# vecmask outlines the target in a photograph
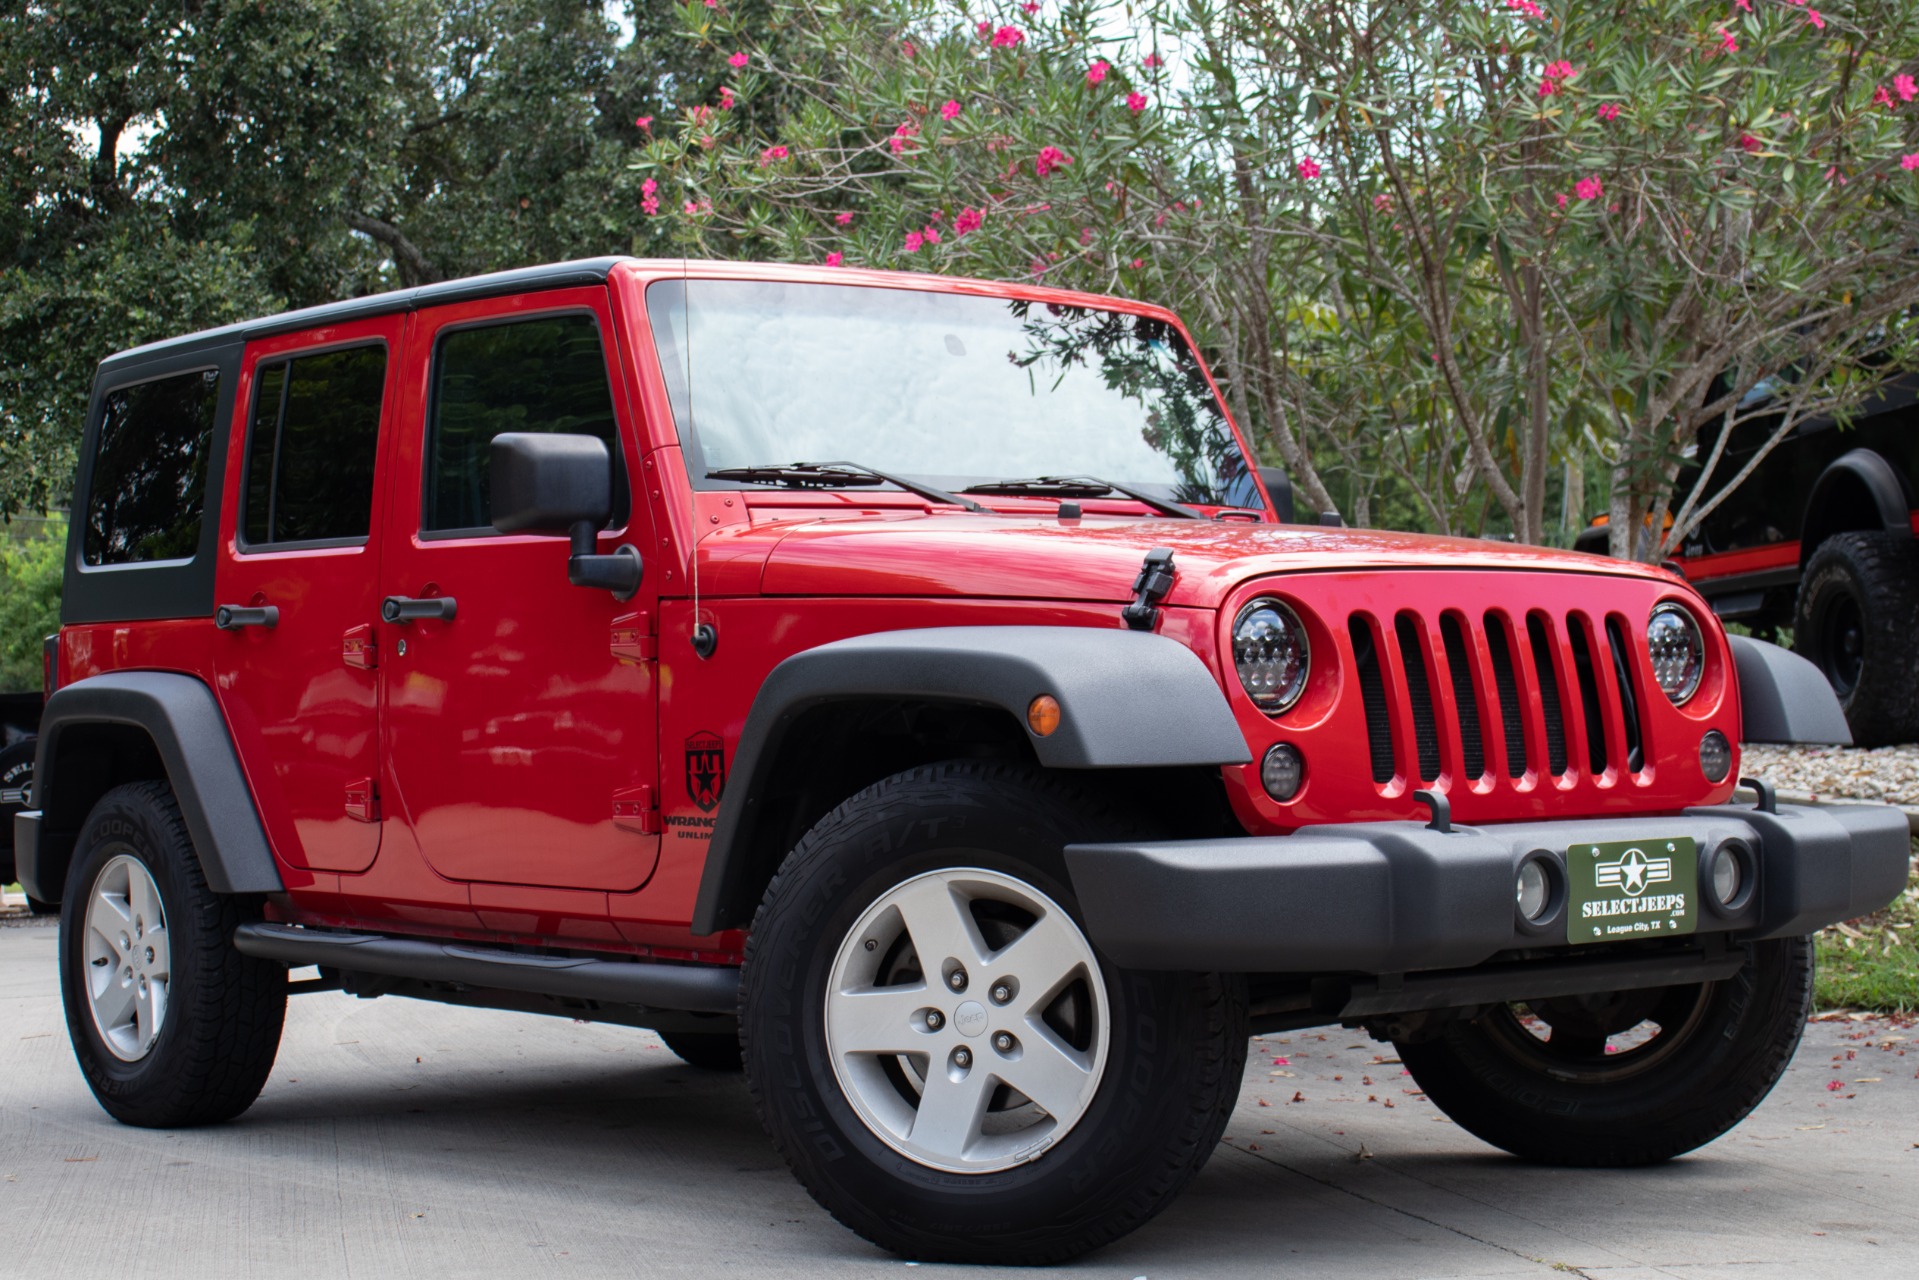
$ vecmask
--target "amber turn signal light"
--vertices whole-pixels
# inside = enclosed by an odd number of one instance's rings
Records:
[[[1058,728],[1061,717],[1060,703],[1052,696],[1043,694],[1034,698],[1027,709],[1026,718],[1030,729],[1037,736],[1044,737],[1049,736]]]

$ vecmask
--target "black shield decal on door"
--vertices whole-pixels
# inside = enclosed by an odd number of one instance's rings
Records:
[[[699,732],[686,739],[685,754],[686,785],[689,798],[703,812],[710,812],[718,805],[725,783],[725,746],[719,735],[708,732]]]

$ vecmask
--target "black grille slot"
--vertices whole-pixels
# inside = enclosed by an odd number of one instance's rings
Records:
[[[1527,758],[1523,727],[1523,715],[1519,698],[1516,667],[1511,652],[1507,629],[1502,619],[1489,612],[1485,617],[1486,636],[1493,667],[1509,777],[1521,778],[1527,770]]]
[[[1589,764],[1591,776],[1597,777],[1604,773],[1608,759],[1597,674],[1584,625],[1576,619],[1568,617],[1568,629],[1585,722]]]
[[[1470,778],[1481,777],[1486,770],[1478,704],[1475,697],[1467,647],[1463,629],[1457,615],[1448,612],[1441,617],[1441,633],[1447,659],[1461,737],[1464,772]]]
[[[1396,632],[1410,696],[1418,767],[1421,780],[1432,781],[1440,775],[1440,758],[1436,717],[1425,650],[1421,637],[1418,619],[1412,613],[1402,612],[1396,618]]]
[[[1396,776],[1387,697],[1372,625],[1363,615],[1353,614],[1348,623],[1367,726],[1372,776],[1376,783],[1389,783]]]
[[[1567,748],[1564,727],[1564,713],[1555,669],[1553,665],[1551,640],[1545,619],[1541,615],[1533,614],[1527,617],[1527,627],[1544,715],[1549,770],[1552,775],[1563,775],[1567,768]]]
[[[1627,749],[1627,769],[1633,772],[1639,772],[1644,766],[1643,738],[1637,706],[1638,692],[1630,667],[1629,653],[1622,625],[1617,617],[1608,617],[1606,624],[1606,633],[1624,717],[1624,736]]]

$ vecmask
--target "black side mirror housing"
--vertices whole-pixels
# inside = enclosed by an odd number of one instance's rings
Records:
[[[1274,505],[1276,513],[1281,523],[1292,524],[1295,520],[1294,496],[1290,476],[1280,467],[1258,467],[1258,474]]]
[[[596,533],[610,519],[613,508],[613,466],[607,444],[595,437],[575,434],[503,433],[492,439],[489,462],[493,528],[502,533],[564,534],[570,538],[569,581],[578,586],[610,590],[620,601],[632,598],[642,581],[643,564],[636,548],[624,544],[608,555],[596,554]]]

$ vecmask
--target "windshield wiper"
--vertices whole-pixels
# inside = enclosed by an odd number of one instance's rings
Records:
[[[839,488],[888,483],[932,502],[956,505],[973,512],[986,512],[987,508],[972,500],[923,483],[907,479],[852,462],[835,461],[816,463],[800,462],[784,465],[768,465],[718,469],[707,472],[707,478],[798,487]]]
[[[1205,520],[1204,514],[1188,506],[1155,497],[1143,491],[1101,478],[1088,476],[1043,476],[1032,479],[1000,481],[969,486],[964,492],[1013,496],[1022,495],[1056,496],[1062,498],[1100,497],[1115,492],[1141,503],[1162,514],[1176,517]]]

